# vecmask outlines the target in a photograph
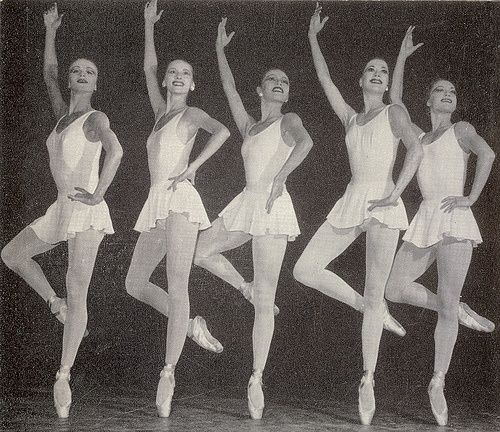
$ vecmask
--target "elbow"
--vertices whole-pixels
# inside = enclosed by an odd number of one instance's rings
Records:
[[[230,136],[231,135],[229,130],[227,127],[223,126],[219,132],[220,135],[223,142],[225,142]]]
[[[486,153],[486,158],[491,164],[495,160],[496,156],[495,152],[494,152],[490,147]]]
[[[306,153],[309,153],[310,151],[313,147],[313,141],[311,139],[307,139],[309,140],[306,140],[305,147],[304,145]]]
[[[123,149],[121,145],[117,145],[117,146],[113,148],[111,155],[112,159],[114,160],[116,164],[120,164],[123,156]]]

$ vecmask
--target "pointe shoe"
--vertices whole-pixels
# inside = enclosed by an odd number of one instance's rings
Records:
[[[257,419],[261,419],[262,417],[264,406],[264,396],[262,388],[262,370],[254,370],[248,384],[247,392],[248,402],[248,407],[251,418],[255,420]]]
[[[243,284],[238,289],[249,302],[253,304],[253,282],[243,282]],[[273,307],[273,313],[276,317],[280,312],[279,308],[274,304]]]
[[[360,419],[362,425],[370,425],[375,411],[374,381],[374,376],[372,371],[366,371],[361,380],[359,387],[358,408]]]
[[[70,375],[69,370],[65,371],[59,370],[56,374],[56,381],[53,390],[54,404],[57,414],[59,418],[68,418],[72,400],[71,397],[71,390],[69,385]]]
[[[160,374],[160,380],[158,384],[156,400],[156,405],[159,417],[169,417],[171,410],[171,403],[174,391],[175,386],[175,382],[174,373],[175,367],[172,365],[166,365],[163,369]]]
[[[67,306],[66,299],[58,297],[54,295],[49,299],[47,300],[47,304],[53,315],[64,325],[66,321],[68,307]],[[87,337],[89,334],[89,332],[86,328],[83,337]]]
[[[495,328],[495,324],[486,318],[481,316],[474,311],[464,302],[459,302],[458,317],[459,324],[477,331],[489,333],[489,332],[493,332]]]
[[[217,353],[221,353],[223,351],[223,347],[219,341],[211,335],[207,327],[206,322],[201,316],[196,316],[195,318],[189,321],[189,325],[187,335],[196,343],[203,348],[209,351]]]
[[[446,400],[444,394],[445,376],[443,372],[435,372],[429,384],[428,389],[429,398],[431,406],[432,412],[439,426],[444,426],[448,423],[448,410]]]
[[[402,325],[389,313],[388,307],[386,301],[384,300],[383,328],[396,334],[397,335],[402,337],[406,335],[406,332]]]

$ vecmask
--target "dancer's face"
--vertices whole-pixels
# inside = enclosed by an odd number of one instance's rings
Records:
[[[163,83],[163,86],[166,87],[169,92],[177,94],[187,94],[190,90],[194,90],[195,86],[192,66],[184,60],[174,60],[168,65]]]
[[[98,71],[96,66],[91,60],[83,59],[78,59],[72,63],[69,69],[69,87],[72,91],[81,92],[92,92],[96,90]]]
[[[456,110],[457,102],[457,98],[455,86],[450,82],[446,80],[437,80],[432,86],[429,93],[429,97],[426,105],[430,108],[431,112],[452,113]]]
[[[383,94],[387,90],[389,81],[389,69],[386,62],[381,59],[376,58],[371,60],[366,64],[359,82],[362,89]]]
[[[257,88],[257,92],[263,100],[279,102],[284,103],[288,101],[289,95],[289,79],[285,72],[278,69],[273,69],[266,72],[262,80],[261,85]]]

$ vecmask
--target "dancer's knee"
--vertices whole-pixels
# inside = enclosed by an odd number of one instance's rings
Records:
[[[384,308],[383,303],[383,292],[381,296],[379,292],[371,292],[366,289],[363,297],[364,301],[364,309],[365,313],[368,311],[379,313],[382,313]]]
[[[438,299],[438,318],[443,319],[449,321],[458,321],[458,316],[459,302],[455,301],[451,301],[446,299]]]
[[[14,247],[8,244],[1,250],[1,258],[5,265],[11,270],[15,271],[21,267],[26,260]]]
[[[68,289],[67,296],[67,304],[69,309],[73,311],[86,312],[87,308],[87,290],[82,287],[78,287],[82,289],[74,289],[77,287],[73,286],[72,289]]]
[[[207,251],[197,248],[194,255],[193,260],[194,265],[204,268],[206,265],[207,260],[209,259],[209,255]]]
[[[403,285],[395,280],[394,280],[390,278],[389,279],[386,285],[385,292],[385,296],[389,301],[398,303],[402,301],[402,289]]]
[[[189,308],[189,296],[187,288],[185,289],[180,289],[169,286],[169,293],[168,299],[169,309],[173,313],[180,310],[184,308]]]
[[[271,289],[255,289],[254,294],[253,302],[255,309],[256,314],[270,315],[274,316],[274,311],[273,313],[274,305],[274,296]]]
[[[318,269],[316,265],[308,260],[301,257],[294,266],[293,273],[294,278],[299,282],[307,286],[312,286],[314,281],[315,275],[322,269]]]
[[[129,273],[126,275],[125,285],[127,293],[136,299],[139,299],[141,291],[141,289],[143,285],[141,281],[136,277],[135,277]]]

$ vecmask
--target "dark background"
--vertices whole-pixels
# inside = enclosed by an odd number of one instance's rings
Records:
[[[297,112],[316,144],[305,162],[290,177],[288,183],[303,234],[288,247],[276,300],[280,310],[265,376],[268,394],[355,401],[361,370],[361,316],[348,307],[294,281],[290,273],[300,253],[346,187],[350,176],[342,126],[329,106],[316,77],[306,37],[314,2],[159,1],[159,9],[166,9],[154,32],[161,77],[169,60],[182,57],[194,64],[196,88],[189,100],[229,127],[232,135],[220,151],[199,170],[196,184],[211,219],[244,187],[239,137],[219,81],[214,46],[217,25],[221,16],[228,16],[228,31],[237,31],[226,52],[246,108],[257,117],[259,104],[255,90],[262,72],[271,66],[285,69],[291,80],[291,98],[285,110]],[[80,56],[94,59],[100,69],[94,107],[106,112],[126,154],[106,197],[117,234],[104,238],[89,292],[89,337],[82,343],[73,371],[73,388],[84,382],[96,388],[111,388],[118,393],[144,392],[153,397],[164,356],[167,319],[126,294],[124,280],[138,234],[131,230],[148,194],[149,180],[145,142],[154,122],[142,73],[143,49],[143,1],[99,1],[58,1],[60,13],[65,13],[57,38],[61,88],[65,89],[69,63]],[[414,40],[425,44],[407,63],[404,95],[413,120],[427,131],[431,125],[425,109],[426,88],[434,77],[447,77],[457,85],[459,106],[456,117],[471,122],[498,154],[498,59],[499,4],[472,2],[324,2],[324,13],[331,17],[319,38],[332,75],[348,103],[359,111],[363,104],[357,80],[366,61],[381,54],[393,68],[403,34],[410,24],[416,25]],[[43,13],[50,1],[4,1],[0,3],[2,19],[2,246],[34,219],[42,215],[57,195],[49,169],[45,140],[55,123],[42,76],[44,37]],[[190,287],[191,313],[203,315],[225,348],[221,355],[209,354],[188,340],[177,369],[177,394],[188,393],[196,388],[235,389],[243,395],[252,362],[251,335],[254,310],[240,294],[202,269],[193,268]],[[32,289],[2,265],[1,306],[2,386],[6,395],[17,395],[31,388],[49,388],[59,364],[62,328]],[[423,397],[432,372],[435,313],[404,305],[391,305],[391,311],[409,332],[404,339],[383,332],[377,375],[377,394],[397,400]],[[474,309],[500,324],[498,276],[498,161],[474,211],[485,242],[475,250],[462,296]],[[498,333],[483,334],[461,327],[447,381],[447,395],[464,401],[494,404],[498,397],[500,348]],[[362,291],[364,278],[364,241],[363,237],[335,262],[336,270],[356,289]],[[65,244],[38,258],[56,292],[63,296],[67,254]],[[246,278],[252,275],[250,246],[245,246],[228,254]],[[403,195],[410,220],[414,216],[421,198],[414,179]],[[421,280],[433,290],[437,285],[434,266]],[[166,288],[163,262],[152,279]],[[468,187],[472,182],[475,158],[470,158]],[[196,152],[208,136],[200,132]],[[400,151],[397,170],[405,153]]]

